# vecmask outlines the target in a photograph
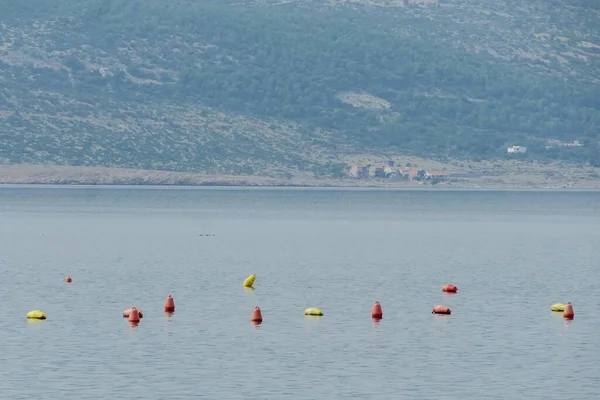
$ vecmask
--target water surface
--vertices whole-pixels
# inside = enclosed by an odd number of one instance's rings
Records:
[[[600,364],[600,280],[598,272],[600,249],[600,192],[245,189],[0,187],[0,268],[4,306],[0,314],[0,349],[4,368],[0,369],[0,393],[6,399],[154,399],[197,398],[220,399],[409,399],[597,399]],[[569,301],[575,305],[575,320],[569,323],[548,309],[552,303]],[[120,317],[123,310],[135,305],[146,313],[140,325],[133,329]],[[384,320],[373,323],[369,312],[375,299],[383,304]],[[176,313],[169,317],[161,311],[166,294],[175,296]],[[26,312],[38,308],[48,313],[47,321],[26,321]],[[446,303],[454,313],[448,317],[431,315],[431,306]],[[249,320],[255,304],[263,310],[264,324],[255,327]],[[257,273],[256,291],[247,291],[240,285],[250,273]],[[304,317],[303,309],[315,306],[325,310],[322,318]],[[449,282],[461,288],[457,295],[444,295],[439,288]],[[71,275],[75,283],[66,286],[64,276]]]

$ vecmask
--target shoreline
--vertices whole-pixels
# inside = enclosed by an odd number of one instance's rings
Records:
[[[135,184],[63,184],[41,183],[0,183],[0,190],[5,189],[72,189],[77,190],[92,189],[117,190],[121,189],[142,190],[243,190],[312,190],[364,191],[422,191],[441,192],[464,191],[499,192],[600,192],[600,187],[572,187],[566,188],[544,187],[496,187],[446,186],[442,187],[430,186],[398,186],[394,187],[372,186],[278,186],[239,186],[230,185],[226,186],[210,185],[181,185]]]
[[[0,165],[0,187],[52,186],[71,187],[190,188],[255,188],[322,189],[326,188],[339,189],[394,189],[427,190],[549,190],[563,191],[584,190],[600,190],[600,180],[575,180],[571,181],[546,179],[535,182],[514,179],[515,174],[508,170],[506,175],[485,176],[477,178],[463,178],[435,184],[412,181],[399,181],[379,179],[338,179],[303,176],[288,179],[259,176],[242,176],[151,170],[141,170],[101,167],[61,166],[53,165]]]

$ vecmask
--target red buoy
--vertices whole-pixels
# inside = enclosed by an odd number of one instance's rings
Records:
[[[432,312],[433,314],[450,315],[451,313],[451,311],[447,306],[443,305],[439,305],[434,307],[433,306]]]
[[[263,320],[261,311],[259,307],[255,307],[252,313],[251,317],[251,321],[258,324],[262,322],[262,320]]]
[[[128,309],[123,312],[123,316],[124,318],[128,318],[130,314],[132,309]],[[143,312],[141,310],[137,310],[140,319],[143,318]]]
[[[139,312],[135,307],[132,307],[130,310],[128,318],[129,323],[130,322],[138,322],[140,321],[140,317]]]
[[[574,312],[572,304],[569,301],[565,306],[564,312],[563,313],[563,317],[566,319],[570,320],[574,319]]]
[[[69,276],[68,275],[65,279],[66,284],[67,283],[71,283],[72,282],[72,278]]]
[[[165,312],[172,313],[175,311],[175,305],[173,297],[169,294],[166,299],[165,301],[164,308]]]
[[[444,292],[451,293],[455,293],[459,290],[458,289],[455,285],[447,284],[442,287],[442,291]]]
[[[381,306],[379,302],[377,301],[376,301],[373,306],[372,309],[372,318],[377,319],[382,319],[382,315],[383,315]]]

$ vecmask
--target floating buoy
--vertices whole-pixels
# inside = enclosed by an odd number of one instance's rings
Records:
[[[66,284],[67,283],[71,283],[72,282],[72,278],[69,276],[68,275],[65,279]]]
[[[30,319],[34,319],[45,320],[46,318],[46,314],[43,312],[39,310],[34,310],[27,313],[27,318]]]
[[[164,308],[165,312],[172,313],[175,311],[175,305],[173,297],[169,294],[166,299],[165,301]]]
[[[459,290],[458,289],[455,285],[447,284],[442,287],[442,291],[444,292],[451,293],[455,293]]]
[[[123,317],[125,318],[129,318],[131,312],[134,307],[128,309],[123,312]],[[141,310],[137,310],[139,317],[139,318],[143,318],[143,312]]]
[[[556,312],[563,312],[565,309],[565,304],[561,303],[557,303],[551,306],[551,311]]]
[[[131,322],[139,322],[140,320],[139,310],[136,309],[138,308],[133,307],[129,310],[128,321]]]
[[[256,276],[257,275],[253,274],[249,276],[244,280],[243,285],[245,287],[252,287],[254,282],[255,282]]]
[[[450,315],[451,313],[451,309],[444,305],[439,305],[434,307],[433,306],[432,312],[433,314]]]
[[[263,320],[261,311],[259,307],[258,306],[254,308],[254,309],[251,316],[251,321],[255,323],[261,323],[262,321]]]
[[[372,318],[377,319],[382,319],[382,309],[380,303],[377,301],[376,301],[372,308]]]
[[[304,315],[317,316],[322,316],[324,315],[323,311],[317,308],[313,307],[314,308],[309,308],[304,311]]]
[[[572,304],[569,302],[567,302],[564,309],[563,316],[566,319],[572,320],[574,317],[574,312]]]

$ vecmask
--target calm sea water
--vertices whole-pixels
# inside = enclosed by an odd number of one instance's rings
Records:
[[[599,387],[600,355],[600,192],[310,190],[0,187],[0,292],[3,304],[0,314],[0,395],[7,399],[166,399],[187,398],[232,399],[597,399]],[[549,310],[551,303],[572,301],[576,316],[571,323]],[[146,313],[139,326],[132,328],[121,316],[123,310],[135,305]],[[376,299],[381,302],[385,316],[379,324],[370,320],[370,309]],[[176,300],[176,313],[169,317],[162,310],[165,296],[171,292]],[[49,315],[47,321],[29,321],[24,317],[31,309],[41,309]],[[255,304],[263,310],[264,324],[255,327],[249,320]],[[452,316],[433,316],[430,309],[439,303],[452,307]],[[304,317],[303,309],[315,306],[324,310],[325,317]],[[444,295],[439,288],[449,282],[461,288],[457,295]],[[240,286],[250,273],[257,273],[254,292]],[[74,277],[71,286],[64,283],[66,274]]]

